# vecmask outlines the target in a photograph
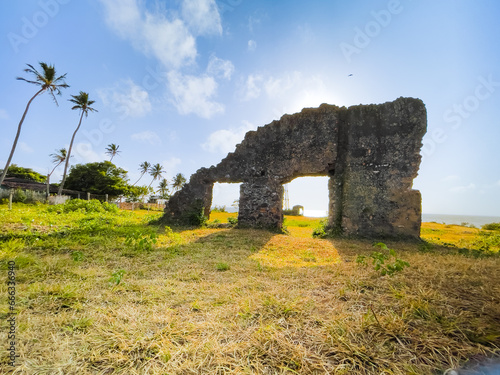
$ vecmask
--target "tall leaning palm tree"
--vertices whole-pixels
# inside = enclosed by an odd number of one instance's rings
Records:
[[[39,89],[31,99],[27,103],[25,110],[19,123],[17,131],[10,154],[2,174],[0,177],[0,185],[2,184],[6,175],[16,148],[18,140],[20,135],[21,129],[31,103],[37,96],[45,91],[49,92],[56,104],[58,104],[55,95],[61,95],[61,89],[69,87],[64,81],[66,74],[57,77],[54,66],[41,62],[40,63],[42,70],[41,72],[37,71],[32,65],[28,64],[28,67],[24,71],[34,76],[34,80],[29,80],[18,76],[17,79],[33,84],[39,87]]]
[[[153,182],[157,179],[160,179],[165,171],[163,170],[163,166],[162,166],[158,163],[150,167],[149,174],[154,178],[148,186],[149,187],[151,186]]]
[[[80,119],[77,127],[72,136],[68,151],[62,180],[58,190],[59,197],[62,193],[62,192],[66,178],[69,161],[71,154],[73,144],[76,134],[80,127],[82,122],[83,116],[87,117],[89,112],[96,112],[98,111],[90,106],[96,101],[89,100],[89,94],[82,91],[80,91],[79,95],[72,95],[72,99],[68,100],[74,104],[76,104],[72,107],[72,111],[73,110],[77,109],[81,111]]]
[[[111,156],[110,161],[111,163],[114,156],[115,156],[122,151],[118,151],[119,147],[120,146],[113,143],[111,144],[109,144],[107,148],[106,146],[106,151],[105,153]]]
[[[141,171],[141,175],[140,178],[131,186],[135,186],[144,175],[144,174],[148,172],[151,167],[151,164],[148,162],[146,161],[142,163],[141,162],[139,170]]]
[[[50,193],[49,189],[50,185],[50,177],[58,166],[65,162],[67,155],[67,150],[64,148],[60,149],[55,151],[57,152],[49,155],[52,157],[52,161],[55,165],[51,172],[47,174],[47,182],[46,180],[47,186],[47,197]]]

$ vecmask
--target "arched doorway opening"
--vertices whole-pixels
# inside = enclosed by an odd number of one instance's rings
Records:
[[[241,183],[215,183],[213,187],[210,220],[216,220],[223,223],[228,222],[230,218],[237,218],[239,207],[240,187]]]

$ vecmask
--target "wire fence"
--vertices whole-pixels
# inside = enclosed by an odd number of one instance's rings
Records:
[[[71,199],[76,199],[91,200],[96,199],[102,202],[115,203],[120,209],[131,210],[141,209],[161,211],[165,208],[165,204],[158,203],[128,202],[124,201],[123,197],[119,198],[109,197],[109,194],[92,194],[87,192],[67,191],[62,196],[54,195],[54,194],[47,196],[46,192],[18,188],[14,189],[10,188],[0,188],[0,203],[38,203],[61,204]]]
[[[47,198],[46,193],[38,191],[17,189],[5,189],[1,188],[0,191],[0,201],[3,202],[9,200],[13,202],[30,203],[42,202],[46,202]]]

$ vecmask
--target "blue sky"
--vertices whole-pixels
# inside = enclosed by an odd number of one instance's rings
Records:
[[[24,75],[25,63],[36,65],[40,61],[54,64],[59,74],[67,73],[68,87],[59,98],[59,108],[46,93],[35,100],[26,119],[13,163],[46,173],[51,166],[49,154],[68,145],[79,117],[67,99],[81,91],[88,92],[99,112],[89,114],[77,136],[73,164],[109,159],[103,152],[109,143],[119,144],[122,153],[112,161],[128,171],[131,182],[139,177],[139,164],[145,161],[163,164],[170,180],[179,171],[188,177],[200,167],[216,164],[241,141],[246,131],[269,123],[285,114],[326,103],[346,106],[391,101],[401,96],[418,97],[426,104],[428,115],[428,132],[424,139],[423,160],[414,187],[422,192],[424,213],[464,214],[500,216],[500,176],[498,142],[500,138],[500,51],[498,47],[500,3],[494,0],[462,1],[417,1],[407,0],[361,1],[165,0],[25,0],[0,2],[0,44],[2,68],[0,72],[0,165],[4,166],[22,112],[36,88],[14,78]],[[327,198],[326,178],[293,181],[289,188],[291,204],[303,204],[307,209],[326,210]],[[237,196],[237,187],[217,186],[214,193],[215,203],[230,205]],[[59,179],[63,171],[60,167],[51,180]]]

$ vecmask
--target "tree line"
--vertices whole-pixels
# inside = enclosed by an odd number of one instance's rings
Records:
[[[74,104],[71,110],[80,110],[78,124],[73,133],[70,141],[68,150],[62,148],[50,155],[54,167],[47,175],[45,179],[47,186],[47,194],[49,193],[50,177],[58,167],[64,163],[64,169],[62,179],[58,187],[58,195],[62,195],[64,188],[98,194],[107,194],[113,197],[124,195],[133,200],[142,199],[148,194],[159,193],[161,198],[168,199],[170,195],[168,179],[162,178],[165,172],[162,165],[158,163],[153,165],[145,160],[140,166],[141,177],[131,186],[126,177],[127,172],[112,163],[113,158],[121,152],[118,145],[111,143],[105,148],[105,153],[110,156],[110,160],[96,163],[79,164],[72,166],[68,174],[69,161],[76,135],[82,124],[83,118],[87,118],[89,113],[98,111],[91,106],[96,102],[89,99],[89,93],[80,91],[78,95],[71,95],[70,102]],[[28,63],[24,71],[32,76],[29,80],[23,77],[16,77],[16,79],[38,86],[38,90],[29,100],[19,123],[10,153],[5,166],[0,176],[0,187],[6,176],[24,176],[30,180],[39,181],[40,177],[35,175],[37,173],[28,168],[23,168],[13,164],[13,170],[9,173],[13,156],[21,133],[21,129],[31,104],[36,97],[45,92],[52,96],[54,102],[58,105],[56,95],[61,95],[61,90],[70,87],[65,81],[66,75],[57,76],[55,66],[40,62],[40,72]],[[179,172],[172,181],[173,191],[179,190],[185,183],[187,179]],[[153,178],[148,186],[137,186],[137,184],[147,172]],[[151,186],[157,179],[159,182],[158,189],[154,190]]]

